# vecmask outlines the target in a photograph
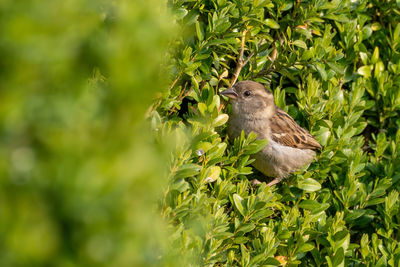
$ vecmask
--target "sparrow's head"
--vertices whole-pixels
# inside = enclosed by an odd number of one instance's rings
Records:
[[[246,80],[237,83],[232,87],[220,93],[230,98],[232,103],[232,112],[235,114],[244,114],[242,115],[251,114],[264,113],[265,115],[272,114],[275,107],[273,94],[261,84],[253,81]]]

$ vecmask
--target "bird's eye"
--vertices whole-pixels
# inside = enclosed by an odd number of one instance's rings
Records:
[[[251,94],[251,92],[249,91],[245,91],[244,94],[246,97],[250,96]]]

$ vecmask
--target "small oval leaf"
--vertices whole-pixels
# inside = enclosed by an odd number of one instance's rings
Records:
[[[304,49],[307,49],[307,46],[305,42],[301,40],[295,40],[293,43],[293,45],[297,46]]]
[[[229,117],[227,114],[220,114],[216,119],[215,118],[213,123],[214,127],[222,126],[223,125],[228,121]]]
[[[275,20],[271,19],[266,19],[265,22],[265,24],[271,28],[275,29],[279,29],[280,27],[280,26]]]
[[[365,77],[366,78],[370,77],[371,75],[371,66],[367,65],[365,66],[360,67],[357,71],[357,73]]]
[[[244,209],[242,204],[243,198],[238,195],[239,194],[234,194],[233,197],[234,204],[236,208],[240,213],[243,216],[245,216]]]
[[[306,191],[312,192],[317,191],[321,189],[321,184],[319,183],[315,180],[311,178],[308,178],[304,180],[298,182],[298,188],[299,188]]]

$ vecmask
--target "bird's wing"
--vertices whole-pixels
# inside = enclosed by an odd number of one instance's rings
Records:
[[[286,146],[303,149],[310,149],[314,150],[323,148],[318,142],[309,132],[298,125],[288,114],[278,107],[277,107],[275,115],[271,119],[270,123],[271,127],[271,136],[274,141]]]

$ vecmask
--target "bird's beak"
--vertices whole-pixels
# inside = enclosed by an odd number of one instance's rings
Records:
[[[238,95],[235,90],[231,87],[232,88],[229,88],[221,92],[221,94],[230,98],[231,99],[235,99],[239,96]]]

